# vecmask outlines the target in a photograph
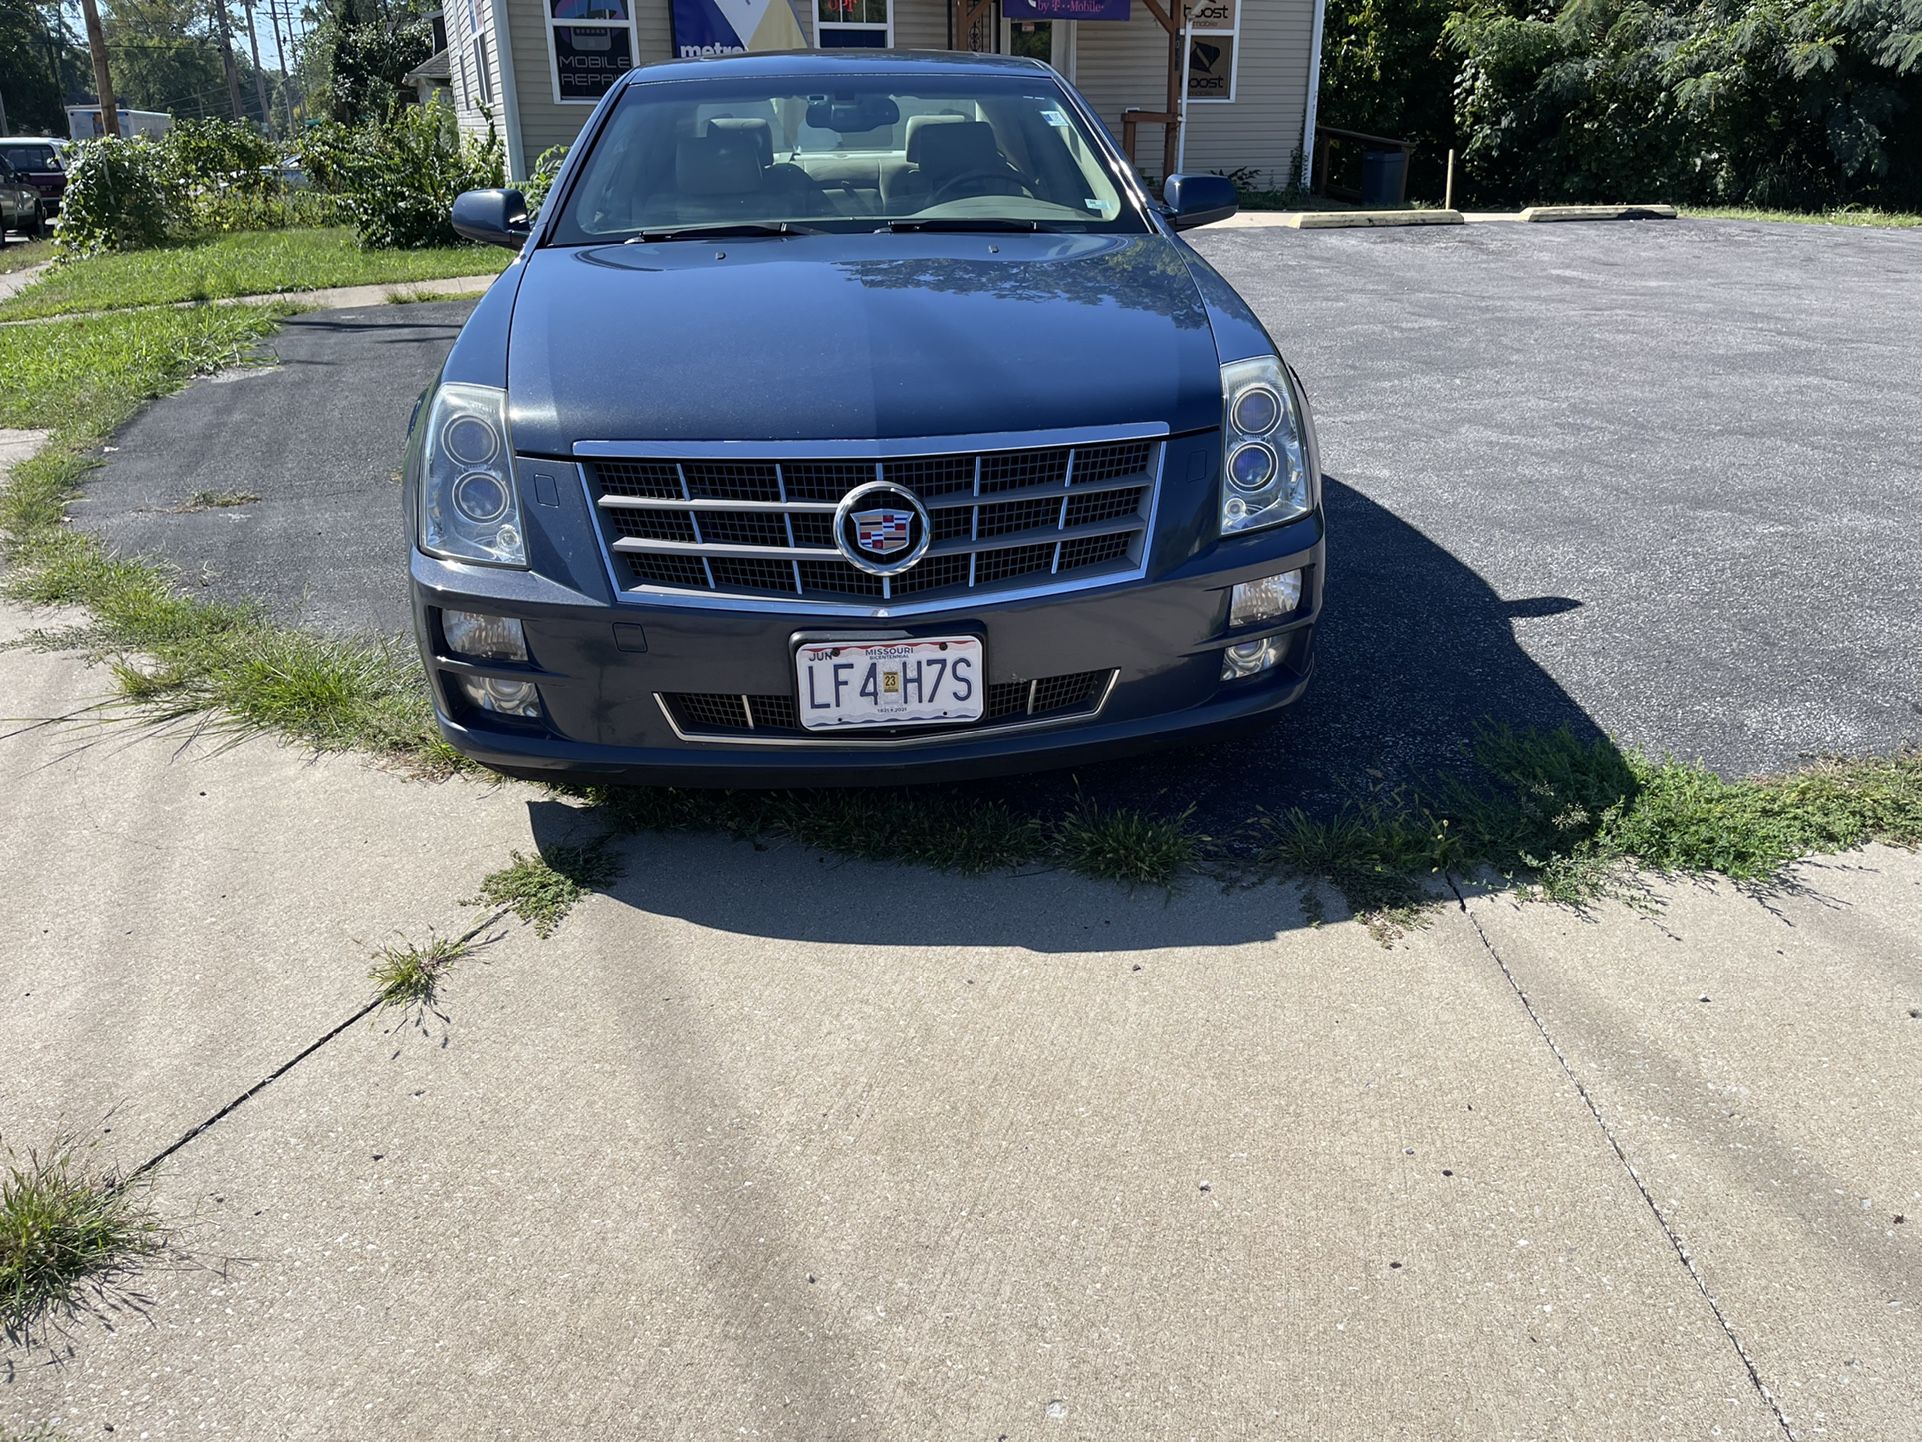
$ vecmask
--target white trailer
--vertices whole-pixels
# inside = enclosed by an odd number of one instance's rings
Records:
[[[141,136],[160,137],[172,127],[173,117],[168,113],[117,108],[121,137],[126,138]],[[97,138],[105,134],[100,106],[66,106],[71,137],[76,140]]]

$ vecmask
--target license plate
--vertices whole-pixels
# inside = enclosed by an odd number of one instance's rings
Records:
[[[797,696],[802,725],[808,730],[826,731],[852,728],[974,721],[982,718],[985,672],[983,643],[976,637],[942,637],[868,642],[805,642],[797,651]]]

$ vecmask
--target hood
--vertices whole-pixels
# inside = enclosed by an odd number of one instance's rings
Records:
[[[528,256],[512,312],[507,379],[515,448],[524,454],[568,455],[576,441],[877,439],[1163,422],[1175,433],[1220,424],[1217,347],[1181,249],[1160,235],[889,234],[882,233],[537,249]]]

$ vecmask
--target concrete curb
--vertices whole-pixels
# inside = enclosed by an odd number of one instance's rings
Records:
[[[1464,223],[1463,215],[1457,210],[1431,209],[1433,210],[1301,212],[1288,216],[1283,223],[1297,229],[1367,228],[1436,225],[1460,225]]]
[[[1678,214],[1673,206],[1660,204],[1646,205],[1576,205],[1527,207],[1518,214],[1522,222],[1539,222],[1638,219],[1675,219]]]

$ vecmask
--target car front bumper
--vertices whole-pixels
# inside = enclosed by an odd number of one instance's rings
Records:
[[[1301,696],[1310,678],[1324,567],[1323,523],[1319,514],[1214,548],[1161,577],[1019,600],[961,602],[952,609],[891,618],[673,604],[606,603],[531,572],[453,564],[413,551],[411,573],[414,618],[442,735],[456,750],[489,767],[517,776],[699,786],[840,786],[970,778],[1058,767],[1144,751],[1258,722]],[[793,697],[796,647],[802,640],[954,635],[982,638],[990,686],[1094,672],[1108,673],[1082,706],[1065,713],[1014,714],[964,727],[809,735],[789,727],[719,729],[693,721],[666,698],[685,694]],[[524,665],[470,663],[449,652],[439,619],[445,608],[514,617],[522,622],[531,659]],[[1304,575],[1297,608],[1274,622],[1228,630],[1226,613],[1232,584],[1293,569]],[[474,708],[457,688],[462,674],[535,681],[544,707],[539,721],[503,718]],[[1227,646],[1268,636],[1278,637],[1280,660],[1258,676],[1223,681],[1223,653]]]

